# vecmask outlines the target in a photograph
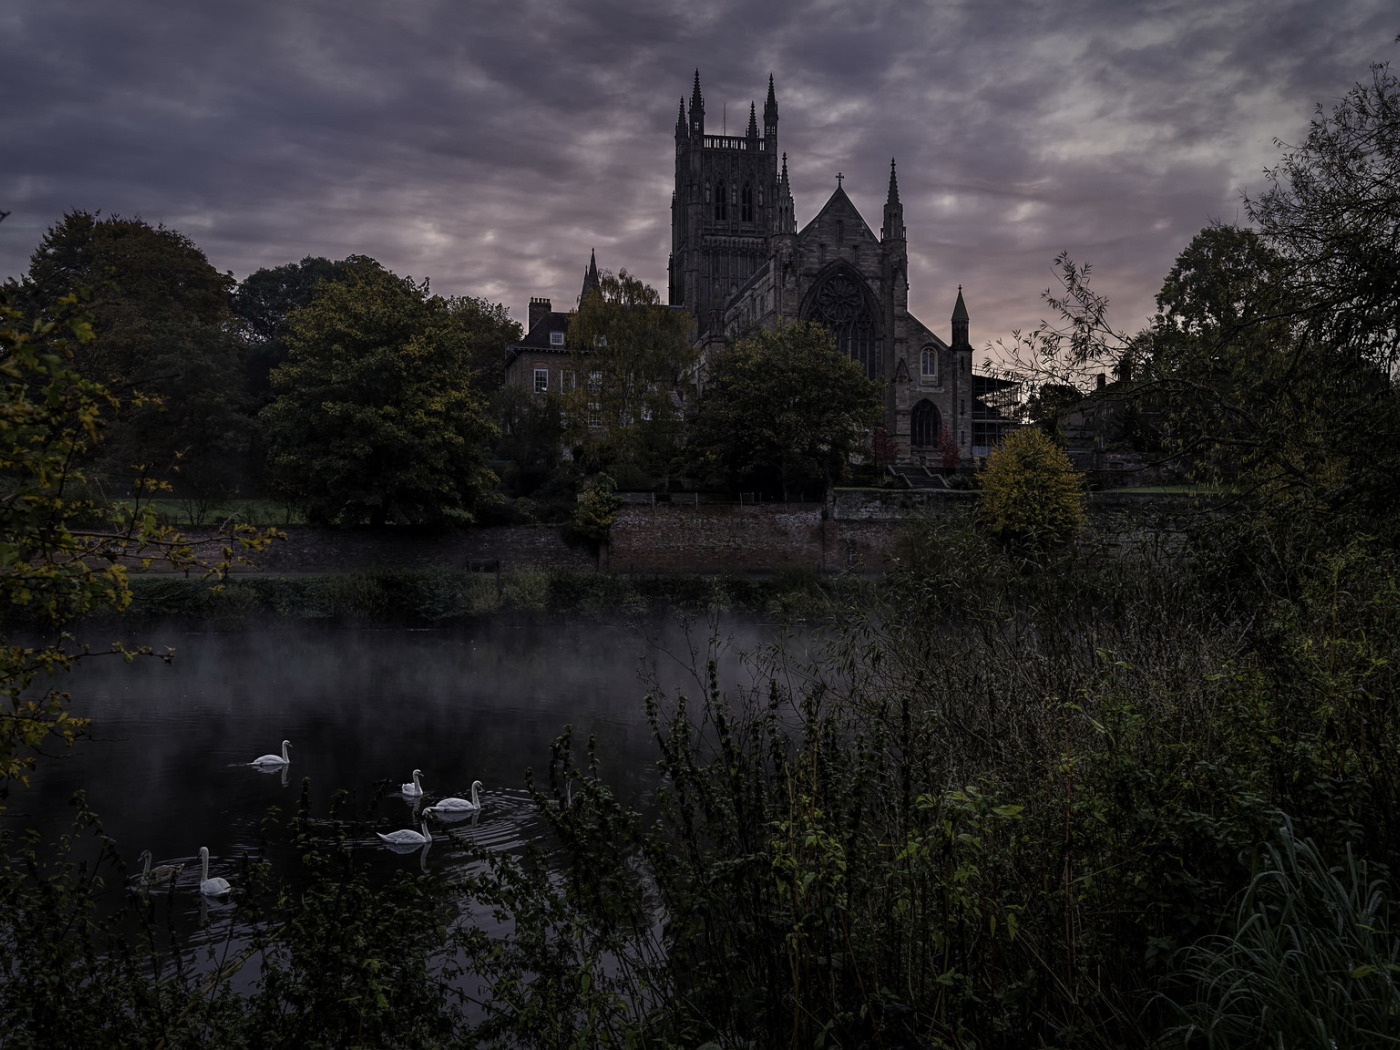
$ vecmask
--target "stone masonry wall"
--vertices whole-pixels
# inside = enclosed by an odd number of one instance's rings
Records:
[[[893,565],[902,524],[917,515],[954,516],[970,513],[975,496],[959,491],[837,491],[831,504],[627,503],[618,510],[608,544],[597,558],[586,548],[568,546],[555,526],[495,527],[468,532],[401,528],[336,530],[288,527],[286,539],[253,556],[253,564],[235,571],[310,574],[378,569],[515,569],[525,567],[585,570],[597,568],[617,573],[769,573],[791,567],[820,572],[878,572]],[[1169,552],[1177,546],[1183,526],[1194,516],[1213,512],[1213,501],[1187,497],[1112,493],[1092,493],[1085,542],[1100,550],[1158,544]],[[217,558],[217,548],[201,548],[201,557]]]

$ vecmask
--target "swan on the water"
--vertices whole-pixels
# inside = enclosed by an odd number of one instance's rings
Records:
[[[148,886],[155,885],[173,880],[183,868],[184,864],[163,864],[152,867],[152,855],[150,850],[143,850],[138,858],[144,865],[142,872],[132,877],[132,881]]]
[[[435,811],[449,812],[479,810],[481,806],[479,794],[482,784],[479,780],[473,782],[471,789],[471,799],[469,800],[455,796],[442,799],[426,809],[424,813],[431,813]]]
[[[430,842],[432,838],[425,818],[421,823],[421,832],[408,829],[401,829],[388,834],[376,832],[379,838],[391,846],[416,845]]]
[[[199,852],[201,863],[201,873],[200,890],[202,894],[209,896],[220,896],[227,895],[231,890],[230,882],[221,877],[209,878],[209,851],[207,847],[201,846]]]
[[[413,797],[419,797],[424,793],[420,782],[421,770],[415,768],[412,773],[412,781],[401,785],[401,792],[404,796]]]
[[[289,765],[290,761],[288,750],[291,746],[289,740],[283,740],[281,744],[281,754],[265,754],[252,761],[250,765],[261,767],[272,767]]]

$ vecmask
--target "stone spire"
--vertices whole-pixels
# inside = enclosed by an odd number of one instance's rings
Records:
[[[969,339],[969,315],[963,299],[961,284],[959,285],[957,300],[951,317],[952,331],[952,344],[951,349],[971,351],[971,347]]]
[[[679,112],[675,130],[676,138],[679,143],[687,137],[687,123],[684,96],[680,100]]]
[[[755,104],[751,102],[750,116],[746,136],[751,140],[756,140],[758,136],[758,129]]]
[[[787,157],[785,152],[782,156],[781,172],[779,179],[778,188],[776,234],[796,234],[795,217],[795,208],[790,187],[787,165]]]
[[[689,126],[691,134],[704,134],[704,104],[701,89],[698,67],[695,72],[693,89],[690,102],[689,119]]]
[[[766,141],[765,148],[770,151],[770,155],[777,151],[777,135],[778,111],[772,74],[770,74],[768,90],[764,113],[764,137]]]
[[[590,262],[585,274],[579,300],[580,307],[591,292],[599,291],[600,283],[595,251],[590,250]]]
[[[882,241],[905,240],[905,229],[903,219],[902,204],[899,197],[896,174],[895,161],[892,157],[888,192],[883,215]]]

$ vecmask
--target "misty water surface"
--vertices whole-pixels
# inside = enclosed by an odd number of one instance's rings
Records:
[[[490,622],[430,631],[332,629],[187,634],[171,629],[143,632],[143,641],[175,647],[174,663],[95,657],[61,679],[75,713],[94,720],[89,736],[70,750],[41,760],[31,787],[14,789],[3,821],[10,828],[35,828],[50,842],[72,824],[72,792],[83,788],[132,869],[141,850],[150,849],[158,861],[190,861],[177,886],[177,897],[198,908],[196,854],[206,844],[214,858],[214,872],[235,878],[240,857],[264,845],[258,828],[270,806],[294,810],[304,777],[310,780],[313,815],[325,815],[332,792],[345,789],[354,799],[347,816],[367,818],[364,846],[378,850],[373,831],[415,826],[411,805],[395,793],[420,768],[428,801],[449,794],[468,796],[473,779],[484,782],[483,809],[475,819],[442,827],[484,846],[513,849],[546,833],[522,785],[527,766],[545,776],[551,740],[572,723],[580,764],[588,735],[596,736],[606,779],[623,800],[642,806],[654,785],[654,751],[641,700],[654,680],[666,691],[700,695],[691,668],[702,670],[712,631],[723,639],[722,679],[736,685],[748,678],[739,656],[775,639],[778,630],[764,625],[691,623],[672,617],[625,625],[572,622],[513,624]],[[256,756],[277,751],[284,737],[293,744],[288,775],[261,772],[247,765]],[[448,871],[465,861],[451,838],[440,837],[424,865],[431,871]],[[419,858],[380,850],[384,867],[418,865]],[[276,866],[279,846],[273,839],[263,855]]]

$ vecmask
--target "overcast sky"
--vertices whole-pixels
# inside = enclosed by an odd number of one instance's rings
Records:
[[[1119,328],[1137,328],[1178,251],[1210,220],[1244,221],[1241,191],[1258,191],[1280,152],[1273,139],[1300,142],[1316,103],[1331,107],[1375,62],[1396,59],[1400,16],[1391,0],[756,0],[238,0],[217,4],[148,0],[9,0],[0,6],[0,211],[0,277],[20,274],[44,230],[72,208],[138,217],[180,230],[236,277],[312,255],[368,254],[398,273],[431,278],[434,291],[499,300],[520,320],[532,295],[572,307],[592,248],[604,269],[625,268],[665,292],[676,107],[700,68],[708,129],[743,133],[751,100],[761,105],[772,73],[800,227],[816,214],[844,172],[846,191],[878,233],[891,156],[896,157],[911,259],[910,309],[946,339],[957,285],[963,284],[976,348],[1035,325],[1057,252],[1091,263]]]

